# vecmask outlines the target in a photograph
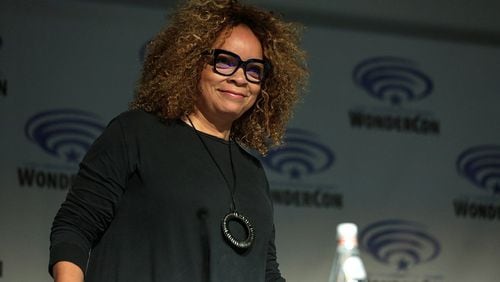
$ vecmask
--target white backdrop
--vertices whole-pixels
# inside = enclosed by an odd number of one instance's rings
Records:
[[[264,162],[275,198],[278,254],[282,272],[290,282],[326,281],[333,256],[335,227],[339,222],[352,221],[358,223],[363,256],[371,281],[423,282],[428,281],[497,281],[500,240],[500,121],[498,113],[500,102],[500,48],[309,26],[304,36],[304,47],[308,50],[311,75],[309,92],[298,108],[287,135],[288,145],[279,151],[273,151]],[[164,24],[165,12],[130,7],[112,6],[69,1],[9,1],[0,3],[0,120],[2,136],[0,142],[0,281],[11,282],[50,281],[47,271],[48,243],[51,222],[68,189],[68,180],[76,172],[77,164],[86,147],[111,118],[127,108],[140,70],[142,45]],[[54,124],[65,131],[49,131]]]

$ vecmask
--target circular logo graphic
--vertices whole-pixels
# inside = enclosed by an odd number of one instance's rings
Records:
[[[465,150],[459,155],[456,162],[456,166],[458,173],[467,179],[477,187],[490,191],[496,195],[500,195],[500,145],[480,145]]]
[[[270,169],[278,173],[287,175],[293,179],[298,179],[305,175],[313,174],[323,172],[333,165],[335,158],[333,152],[326,146],[317,142],[314,134],[300,129],[288,129],[284,139],[286,144],[276,149],[270,150],[267,156],[262,159],[263,164]]]
[[[415,64],[411,61],[406,59],[394,57],[376,57],[364,60],[355,67],[353,73],[353,77],[354,83],[364,89],[368,94],[377,99],[388,102],[393,105],[399,105],[405,101],[415,101],[420,100],[430,95],[433,89],[433,83],[429,77],[415,67]]]
[[[432,236],[424,231],[423,226],[417,223],[403,220],[384,220],[372,224],[363,229],[360,235],[360,247],[369,253],[378,261],[385,264],[396,266],[398,270],[403,271],[411,267],[419,264],[428,262],[436,258],[440,252],[440,246],[437,240]]]
[[[38,113],[29,118],[25,126],[25,134],[27,138],[36,144],[47,153],[55,157],[63,159],[70,163],[75,163],[79,162],[92,143],[104,129],[105,127],[97,116],[91,113],[85,111],[74,109],[57,109]]]

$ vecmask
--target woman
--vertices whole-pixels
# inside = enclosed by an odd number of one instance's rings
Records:
[[[81,163],[78,176],[54,220],[51,236],[51,253],[49,270],[56,281],[151,281],[284,281],[279,272],[274,241],[273,211],[266,178],[260,163],[241,147],[253,149],[265,154],[270,146],[279,144],[283,136],[286,123],[307,75],[304,64],[304,54],[298,46],[298,29],[267,12],[229,0],[210,1],[192,0],[184,4],[172,17],[170,23],[148,46],[148,53],[136,98],[131,105],[132,110],[115,118],[93,145]]]

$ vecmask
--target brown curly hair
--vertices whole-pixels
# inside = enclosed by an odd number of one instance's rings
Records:
[[[142,109],[166,119],[176,119],[192,112],[199,93],[197,87],[201,72],[207,62],[203,53],[210,49],[220,34],[238,25],[243,24],[249,27],[261,42],[265,59],[271,63],[271,69],[261,86],[261,91],[254,105],[232,124],[231,137],[241,145],[254,149],[265,155],[270,147],[281,144],[287,122],[292,115],[292,110],[305,86],[308,74],[305,61],[305,52],[298,46],[302,29],[299,24],[285,22],[274,14],[251,6],[241,4],[234,0],[188,0],[171,16],[170,23],[147,45],[147,54],[135,98],[130,105],[130,109]]]

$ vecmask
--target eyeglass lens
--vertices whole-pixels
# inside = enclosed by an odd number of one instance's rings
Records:
[[[242,65],[247,80],[254,82],[259,82],[263,79],[264,73],[264,64],[259,61],[247,60],[249,61],[242,62],[238,57],[228,53],[215,53],[214,63],[215,71],[220,74],[228,76],[233,74],[236,72],[240,65]]]

